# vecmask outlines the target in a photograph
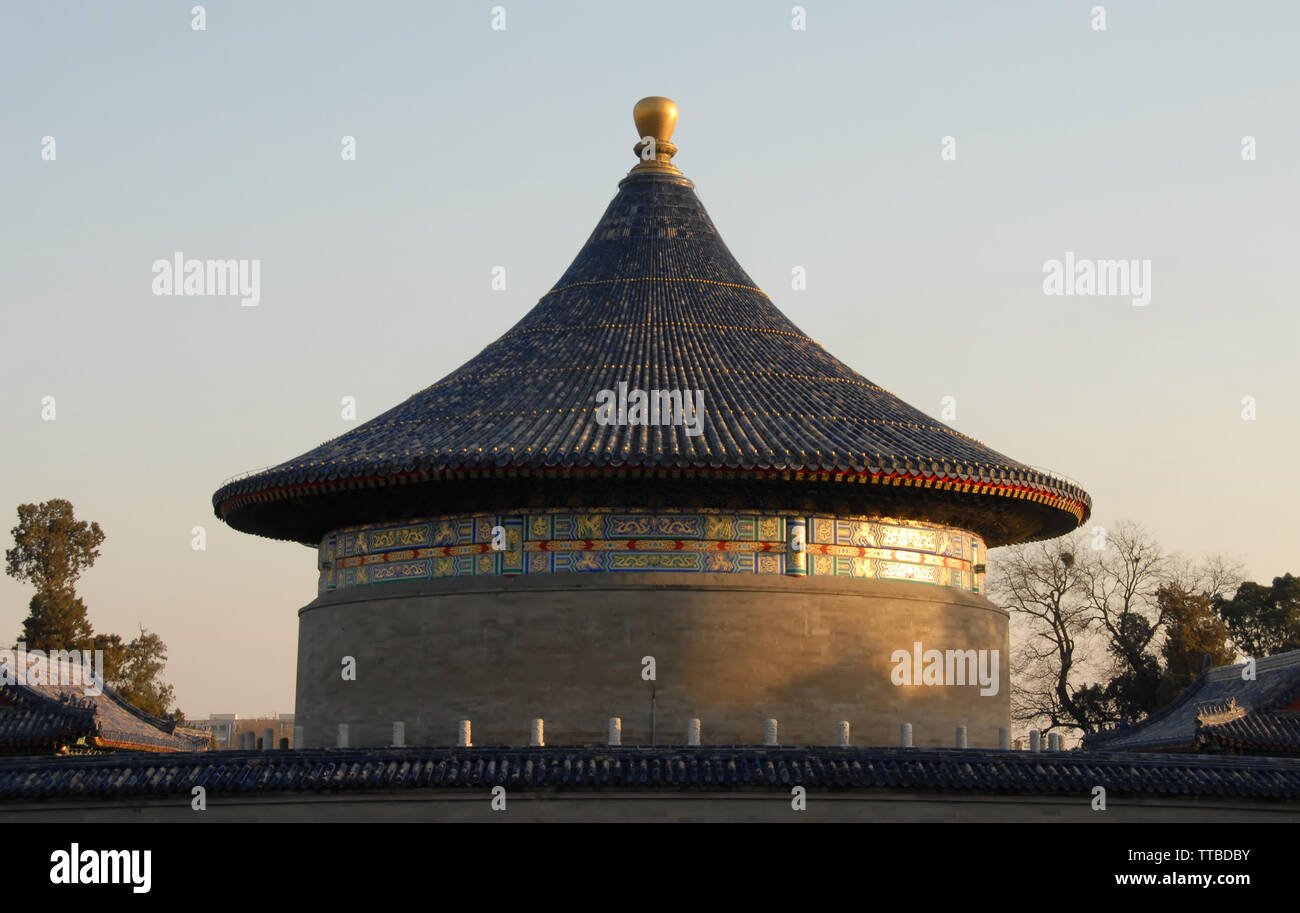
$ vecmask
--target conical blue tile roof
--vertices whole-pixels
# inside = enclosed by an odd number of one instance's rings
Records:
[[[584,247],[553,288],[514,326],[458,370],[367,423],[280,465],[228,483],[213,496],[216,513],[236,529],[312,544],[339,526],[493,506],[735,506],[868,512],[944,522],[978,531],[990,546],[1062,534],[1086,521],[1091,499],[1078,486],[1028,467],[921,413],[839,361],[787,319],[733,258],[687,179],[677,174],[635,171],[626,178]],[[597,393],[622,384],[629,389],[703,391],[703,432],[693,437],[683,425],[603,425],[596,420]]]

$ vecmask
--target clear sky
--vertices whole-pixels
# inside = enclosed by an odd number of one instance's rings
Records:
[[[232,532],[212,516],[210,496],[226,477],[288,459],[355,426],[341,418],[340,398],[354,395],[362,422],[439,379],[509,328],[556,281],[588,235],[633,159],[632,103],[652,93],[674,97],[681,110],[676,156],[740,263],[802,329],[862,374],[937,418],[943,396],[956,397],[956,428],[1017,459],[1077,479],[1094,497],[1094,523],[1139,520],[1172,550],[1236,555],[1260,581],[1299,568],[1290,521],[1300,510],[1290,459],[1300,451],[1295,253],[1299,246],[1300,6],[1292,1],[1223,3],[1182,0],[1106,3],[1106,30],[1093,30],[1092,2],[806,3],[806,30],[791,29],[791,2],[511,2],[504,32],[491,29],[493,3],[209,3],[199,32],[187,2],[9,2],[0,7],[0,416],[4,431],[0,526],[6,548],[17,504],[64,497],[108,534],[101,558],[79,585],[96,629],[130,634],[141,621],[171,646],[167,675],[188,715],[292,711],[298,611],[316,592],[313,551]],[[260,259],[261,301],[152,295],[152,263],[173,256]],[[1151,304],[1135,308],[1127,297],[1045,296],[1043,264],[1072,250],[1077,258],[1150,260]],[[32,590],[0,579],[0,641],[17,636]],[[191,549],[193,526],[207,527],[207,550]],[[807,269],[807,290],[791,290],[792,267]],[[356,137],[356,161],[341,159],[342,137]],[[56,421],[41,420],[43,396],[55,396]],[[506,267],[506,291],[489,287],[496,265]],[[1242,397],[1255,397],[1256,420],[1242,420]],[[1255,137],[1257,159],[1242,159],[1242,137]],[[41,159],[45,136],[55,137],[55,160]],[[939,154],[950,135],[956,160]]]

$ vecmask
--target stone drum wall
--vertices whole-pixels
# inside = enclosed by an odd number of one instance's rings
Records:
[[[689,720],[699,718],[703,744],[762,743],[765,719],[778,719],[780,744],[835,745],[839,720],[850,722],[853,745],[898,744],[900,724],[910,722],[917,746],[952,746],[957,725],[966,725],[970,747],[997,747],[1000,728],[1009,726],[1008,616],[979,594],[984,543],[966,531],[879,518],[594,510],[448,518],[333,532],[321,545],[322,593],[301,611],[296,716],[304,746],[334,746],[342,722],[352,746],[388,745],[399,720],[408,745],[455,745],[459,720],[470,719],[474,745],[527,745],[533,718],[545,719],[545,744],[604,744],[610,717],[621,717],[623,744],[686,744]],[[507,549],[491,550],[492,526],[506,526]],[[377,583],[375,572],[396,567],[418,570]],[[802,520],[806,547],[792,552],[790,540]]]

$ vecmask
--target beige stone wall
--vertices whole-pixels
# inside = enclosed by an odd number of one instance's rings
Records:
[[[854,745],[898,744],[900,723],[912,722],[916,746],[951,746],[957,724],[968,726],[970,747],[998,747],[998,728],[1009,726],[1008,615],[980,596],[942,587],[872,580],[607,573],[586,575],[434,580],[326,594],[300,611],[296,722],[303,727],[303,747],[333,746],[338,723],[349,723],[352,746],[388,746],[394,719],[404,721],[407,745],[454,745],[457,719],[471,719],[475,745],[527,745],[531,718],[546,719],[546,744],[604,744],[608,717],[623,717],[623,744],[650,744],[652,683],[642,679],[642,657],[655,656],[655,744],[684,744],[689,717],[701,718],[704,744],[761,744],[766,717],[779,719],[781,744],[834,745],[837,720],[851,721]],[[998,694],[981,697],[978,686],[894,686],[890,654],[917,641],[929,649],[999,650]],[[342,657],[356,657],[357,681],[342,680]]]

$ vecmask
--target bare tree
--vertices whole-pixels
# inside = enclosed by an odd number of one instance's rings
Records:
[[[1170,558],[1145,529],[1133,523],[1119,523],[1112,532],[1093,539],[1103,547],[1090,549],[1088,559],[1080,562],[1084,579],[1084,598],[1093,618],[1107,632],[1121,663],[1132,669],[1140,667],[1141,661],[1163,624],[1164,616],[1157,599],[1160,588],[1166,583],[1173,564]]]
[[[1097,526],[1086,543],[1078,533],[1061,539],[1010,547],[996,553],[989,580],[989,595],[1012,614],[1012,717],[1016,722],[1047,730],[1062,728],[1086,732],[1147,714],[1167,698],[1168,680],[1161,660],[1168,629],[1174,621],[1170,599],[1161,599],[1161,592],[1170,588],[1207,598],[1234,590],[1241,580],[1241,564],[1217,555],[1198,562],[1165,551],[1149,532],[1134,523],[1122,522],[1109,532]]]
[[[1177,555],[1173,557],[1169,573],[1170,583],[1185,593],[1205,597],[1212,601],[1216,598],[1229,599],[1238,589],[1245,579],[1245,565],[1240,561],[1221,554],[1213,554],[1196,563]]]
[[[1080,539],[1075,535],[1059,540],[1013,546],[1000,553],[990,580],[990,597],[1013,612],[1013,627],[1022,635],[1012,657],[1012,717],[1020,723],[1047,721],[1043,728],[1087,728],[1088,721],[1074,701],[1080,645],[1090,639],[1091,616],[1079,595],[1085,582],[1076,557]]]

